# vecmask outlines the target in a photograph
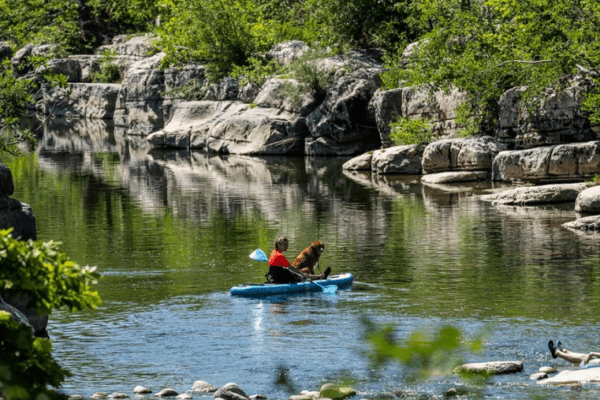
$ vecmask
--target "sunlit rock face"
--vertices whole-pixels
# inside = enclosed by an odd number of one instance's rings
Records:
[[[453,171],[492,170],[492,161],[498,152],[496,144],[492,137],[485,136],[463,139],[446,139],[437,141],[430,144],[425,148],[423,156],[423,173],[431,173]]]
[[[95,119],[113,119],[118,95],[122,85],[117,84],[99,83],[95,84],[79,83],[70,83],[67,88],[70,93],[67,96],[64,90],[55,88],[48,89],[44,94],[43,105],[43,113],[47,115],[50,114],[57,117],[73,117]]]
[[[538,97],[535,106],[523,104],[521,100],[525,87],[516,87],[507,91],[499,100],[499,111],[498,128],[496,132],[499,141],[508,144],[516,149],[525,149],[543,146],[579,142],[584,142],[597,139],[596,128],[591,126],[586,112],[582,110],[582,101],[591,82],[579,76],[573,79],[567,88],[560,90],[551,87]]]
[[[579,213],[596,214],[600,214],[600,186],[593,186],[581,192],[577,197],[575,204],[575,211]]]
[[[578,195],[588,187],[588,183],[573,183],[571,184],[560,184],[533,186],[520,187],[489,195],[482,196],[481,200],[492,201],[498,204],[519,205],[539,204],[556,203],[573,202],[577,199]]]
[[[504,151],[499,153],[494,159],[492,168],[493,174],[492,179],[500,181],[513,181],[520,180],[539,181],[566,180],[579,181],[591,178],[600,172],[600,142],[594,140],[593,142],[569,144],[563,145],[542,147],[525,150]]]

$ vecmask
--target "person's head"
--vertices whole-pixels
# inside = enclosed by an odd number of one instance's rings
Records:
[[[285,251],[287,251],[289,243],[287,237],[278,237],[275,241],[275,249],[282,252]]]

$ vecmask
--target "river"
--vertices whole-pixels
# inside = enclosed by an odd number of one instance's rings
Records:
[[[233,381],[250,394],[262,393],[271,399],[288,399],[286,388],[273,384],[281,367],[297,390],[315,390],[326,381],[351,383],[361,399],[408,388],[435,395],[463,384],[454,376],[409,383],[406,369],[394,361],[375,371],[370,363],[365,318],[381,326],[391,325],[400,343],[416,331],[430,334],[446,324],[459,328],[467,342],[483,335],[483,351],[464,354],[464,362],[517,360],[525,363],[524,373],[493,377],[483,389],[488,398],[585,398],[598,396],[597,386],[585,385],[580,393],[566,388],[540,387],[528,377],[542,366],[574,367],[551,358],[546,344],[550,338],[575,351],[599,350],[600,260],[597,237],[580,236],[560,226],[577,217],[572,204],[537,207],[500,207],[479,200],[479,195],[508,186],[489,182],[440,187],[422,185],[416,176],[373,177],[366,173],[344,174],[342,158],[296,158],[229,156],[183,151],[149,151],[142,138],[128,138],[103,121],[52,121],[40,135],[37,150],[23,158],[1,157],[11,169],[15,183],[14,198],[31,205],[37,220],[38,239],[59,241],[71,259],[83,265],[95,265],[103,276],[97,288],[104,302],[100,308],[77,313],[54,311],[48,328],[57,361],[74,374],[62,385],[65,393],[89,396],[96,391],[131,393],[138,384],[158,391],[168,386],[183,394],[199,379],[219,387]],[[262,282],[268,267],[247,257],[257,247],[269,253],[278,235],[286,235],[290,239],[289,260],[317,238],[326,244],[320,267],[355,274],[354,288],[335,293],[261,299],[233,298],[228,290],[237,283]],[[212,395],[193,394],[198,399],[212,399]]]

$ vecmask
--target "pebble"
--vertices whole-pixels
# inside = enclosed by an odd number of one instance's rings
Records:
[[[153,392],[149,389],[142,386],[136,386],[133,391],[136,394],[148,394]]]
[[[98,399],[103,399],[107,398],[107,394],[103,392],[95,392],[91,397],[91,399],[97,400]]]
[[[558,371],[556,368],[552,367],[541,367],[538,372],[543,373],[550,374],[559,372]]]

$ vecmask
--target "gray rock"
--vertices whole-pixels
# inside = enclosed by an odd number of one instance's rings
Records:
[[[163,389],[154,395],[156,397],[174,397],[180,395],[174,389],[170,388],[167,388]]]
[[[0,296],[0,311],[6,312],[10,314],[12,320],[16,321],[20,324],[23,324],[27,326],[32,329],[32,334],[35,334],[35,329],[32,327],[27,318],[20,310],[4,301],[4,299]]]
[[[455,373],[462,372],[472,373],[477,374],[481,374],[481,373],[493,375],[517,373],[523,371],[523,363],[518,361],[498,361],[496,362],[472,363],[468,364],[464,364],[460,366],[455,368]]]
[[[109,398],[118,399],[129,398],[130,396],[124,393],[116,392],[114,392],[108,396]]]
[[[372,161],[373,153],[369,152],[353,158],[343,164],[343,169],[348,171],[371,170],[372,168]]]
[[[596,383],[600,382],[600,368],[593,368],[570,370],[564,370],[559,373],[558,374],[547,379],[539,380],[537,384],[552,384],[556,385],[565,384],[592,383]]]
[[[443,184],[457,182],[479,181],[483,180],[487,180],[489,175],[488,171],[456,171],[454,172],[445,172],[433,174],[428,174],[421,177],[421,182],[425,183],[434,184]]]
[[[224,400],[248,400],[249,396],[235,383],[228,383],[217,390],[214,394],[214,398],[216,399],[220,398]]]
[[[233,101],[238,99],[239,91],[239,84],[237,80],[233,78],[228,77],[223,79],[218,83],[211,84],[208,88],[207,92],[203,100],[224,101]]]
[[[492,179],[503,181],[528,180],[543,180],[547,181],[558,180],[581,180],[592,177],[600,171],[600,142],[594,140],[593,142],[579,143],[538,148],[526,150],[502,151],[494,158],[492,168],[493,174]]]
[[[588,187],[588,183],[576,183],[572,184],[557,184],[536,186],[524,187],[519,187],[514,189],[510,189],[502,192],[482,196],[481,199],[485,201],[491,201],[500,204],[508,205],[512,204],[519,205],[544,204],[553,203],[574,202],[579,194]]]
[[[468,99],[467,94],[455,88],[453,88],[448,91],[436,91],[432,94],[430,89],[426,88],[417,89],[409,88],[405,88],[402,92],[402,116],[414,119],[421,118],[428,120],[433,126],[433,132],[440,138],[451,138],[456,137],[462,127],[456,121],[457,114],[456,113],[457,108]]]
[[[406,146],[397,146],[381,150],[374,151],[372,157],[372,171],[380,174],[420,174],[422,170],[422,155],[426,146],[412,145]]]
[[[149,389],[145,387],[141,386],[136,386],[133,391],[136,394],[147,394],[152,393],[152,390]]]
[[[18,73],[23,74],[27,73],[31,70],[31,66],[25,67],[21,67],[28,57],[35,55],[47,56],[48,58],[52,54],[58,52],[60,48],[60,45],[52,44],[35,45],[31,44],[28,44],[23,47],[17,51],[11,59],[12,66]]]
[[[497,153],[497,148],[496,144],[490,136],[479,136],[465,139],[445,139],[436,141],[428,145],[424,151],[422,164],[424,173],[429,173],[453,171],[459,170],[463,171],[482,170],[490,170],[492,167],[492,161]]]
[[[334,82],[327,90],[325,101],[307,117],[307,127],[314,140],[306,140],[305,155],[352,155],[364,152],[379,146],[380,141],[374,118],[368,111],[368,105],[374,93],[380,85],[379,69],[362,69],[351,73]]]
[[[102,392],[96,392],[89,398],[97,400],[98,399],[104,399],[108,397],[106,393]]]
[[[309,50],[309,47],[305,43],[301,41],[295,40],[281,43],[276,45],[270,50],[268,54],[282,66],[287,66],[297,59],[305,52]]]
[[[286,79],[272,78],[267,80],[258,93],[254,101],[258,106],[266,108],[278,108],[290,112],[296,113],[303,116],[307,116],[316,108],[317,104],[316,100],[312,94],[307,93],[300,95],[298,102],[294,102],[289,98],[283,95],[283,91],[286,85],[292,85],[297,86],[298,82],[293,79]]]
[[[14,192],[14,184],[11,171],[5,164],[0,164],[0,197],[11,196]]]
[[[39,67],[36,71],[38,74],[42,72],[47,71],[54,74],[61,74],[66,76],[68,82],[82,82],[82,75],[81,64],[77,60],[68,58],[66,59],[53,59],[49,60],[46,66]]]
[[[192,395],[191,395],[188,393],[185,393],[181,394],[175,397],[178,399],[182,399],[187,400],[192,399]]]
[[[216,387],[209,383],[201,380],[198,380],[193,384],[192,391],[197,392],[207,392],[212,393],[216,391],[217,389]]]
[[[402,101],[404,88],[397,88],[399,89],[385,90],[377,90],[374,94],[368,106],[369,112],[373,114],[375,118],[381,141],[383,147],[393,147],[395,144],[390,140],[389,135],[391,131],[390,122],[396,121],[400,115],[402,117]]]
[[[178,104],[171,120],[164,129],[149,136],[147,141],[154,147],[161,147],[184,148],[207,150],[214,152],[234,154],[301,154],[306,131],[304,120],[297,115],[276,109],[269,109],[258,107],[251,108],[247,104],[239,102],[227,102],[202,101],[198,102],[187,102]]]
[[[100,46],[95,50],[96,54],[102,54],[107,50],[114,50],[119,55],[141,57],[148,57],[153,48],[153,42],[157,39],[155,35],[151,34],[144,34],[146,35],[136,36],[130,39],[128,35],[119,35],[113,38],[113,43],[110,45]]]
[[[596,233],[600,232],[600,215],[591,216],[577,219],[577,220],[566,223],[562,225],[563,227],[574,230],[584,232],[591,232]]]
[[[61,117],[71,117],[101,119],[112,119],[115,113],[117,98],[122,85],[117,84],[95,83],[70,83],[67,89],[71,91],[70,95],[66,96],[64,90],[57,88],[52,88],[44,92],[43,114],[50,115]]]
[[[539,368],[538,372],[543,373],[550,374],[557,373],[558,371],[556,368],[552,367],[542,367],[540,368]]]
[[[580,192],[576,199],[575,206],[575,211],[579,213],[589,213],[600,214],[600,186],[596,186],[590,187]]]
[[[260,87],[256,83],[252,83],[248,82],[239,88],[238,97],[237,99],[245,103],[253,103],[258,95]]]

